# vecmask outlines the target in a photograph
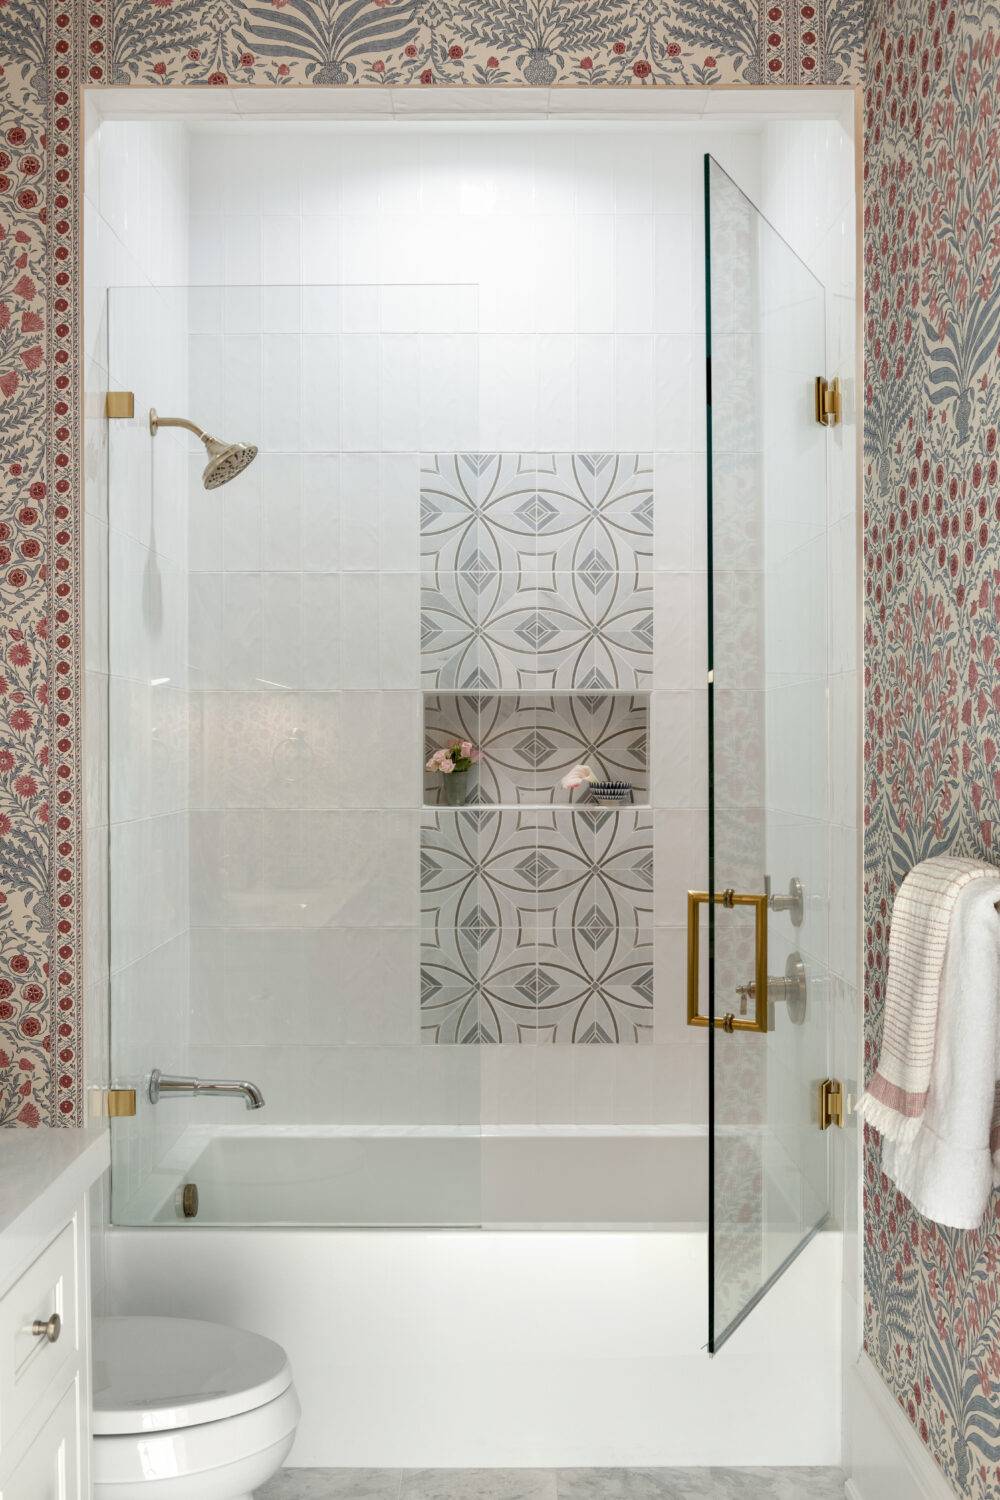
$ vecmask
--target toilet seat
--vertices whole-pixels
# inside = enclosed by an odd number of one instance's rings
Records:
[[[94,1327],[94,1436],[101,1437],[147,1434],[189,1428],[254,1411],[278,1399],[292,1384],[292,1373],[284,1350],[270,1340],[247,1331],[197,1320],[142,1316],[96,1319]]]

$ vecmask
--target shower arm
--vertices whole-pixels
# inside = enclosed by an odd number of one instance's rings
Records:
[[[195,434],[198,438],[204,441],[208,434],[194,423],[187,419],[161,416],[151,407],[149,417],[149,428],[151,436],[155,436],[161,427],[176,427],[188,430]]]

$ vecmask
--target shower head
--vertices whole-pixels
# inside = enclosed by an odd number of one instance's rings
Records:
[[[239,442],[227,444],[205,435],[204,440],[209,457],[202,476],[204,487],[209,490],[219,487],[235,477],[246,469],[257,456],[258,450],[256,445]]]
[[[172,426],[181,427],[194,432],[205,445],[208,458],[201,480],[206,490],[211,490],[221,486],[242,473],[256,458],[258,450],[257,445],[241,442],[227,443],[208,434],[187,419],[161,417],[151,407],[149,417],[150,434],[155,437],[160,427]]]

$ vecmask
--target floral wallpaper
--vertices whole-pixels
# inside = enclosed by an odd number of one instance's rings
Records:
[[[23,1126],[80,1121],[80,655],[78,262],[79,84],[652,86],[861,82],[862,0],[581,0],[98,0],[71,6],[43,0],[0,2],[0,1093],[0,1121]],[[1000,498],[997,450],[1000,327],[999,12],[993,0],[872,0],[865,17],[866,647],[866,1050],[874,1058],[881,1024],[888,920],[895,888],[913,861],[945,847],[991,857],[1000,811],[1000,700],[994,664],[1000,615]],[[979,1233],[944,1231],[920,1219],[880,1173],[877,1138],[866,1140],[866,1338],[868,1351],[958,1494],[980,1498],[1000,1494],[1000,1230],[994,1206]]]
[[[79,777],[81,665],[79,262],[80,86],[201,84],[274,86],[488,84],[652,87],[696,83],[857,83],[860,76],[861,0],[809,0],[792,8],[783,0],[610,0],[604,4],[565,0],[189,0],[100,0],[70,5],[51,0],[0,0],[0,809],[0,1124],[76,1124],[82,1119],[81,912],[81,782]]]
[[[1000,701],[995,658],[1000,610],[1000,470],[996,451],[1000,409],[1000,91],[1000,12],[995,5],[961,6],[953,0],[878,0],[867,19],[865,80],[866,585],[866,1065],[874,1065],[881,1033],[888,927],[895,890],[914,862],[945,849],[986,859],[1000,857]],[[867,1351],[957,1493],[982,1500],[1000,1494],[1000,1226],[995,1202],[978,1233],[943,1229],[922,1219],[880,1171],[878,1135],[865,1133],[865,1331]]]
[[[857,81],[862,0],[814,0],[793,5],[755,0],[541,0],[252,0],[120,0],[98,18],[90,45],[92,79],[120,85],[134,83],[318,85],[393,84],[646,86],[687,84]]]

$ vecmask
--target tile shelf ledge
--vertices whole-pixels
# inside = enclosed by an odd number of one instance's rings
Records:
[[[651,696],[652,688],[575,687],[567,688],[528,687],[517,688],[427,687],[423,685],[420,690],[424,698],[443,696],[469,698],[547,698],[551,697],[570,698],[631,698],[645,700]]]
[[[502,811],[525,812],[546,812],[551,811],[601,813],[609,812],[651,810],[651,803],[638,801],[606,805],[594,803],[469,803],[456,805],[430,802],[424,804],[425,809],[447,812],[487,812]]]

